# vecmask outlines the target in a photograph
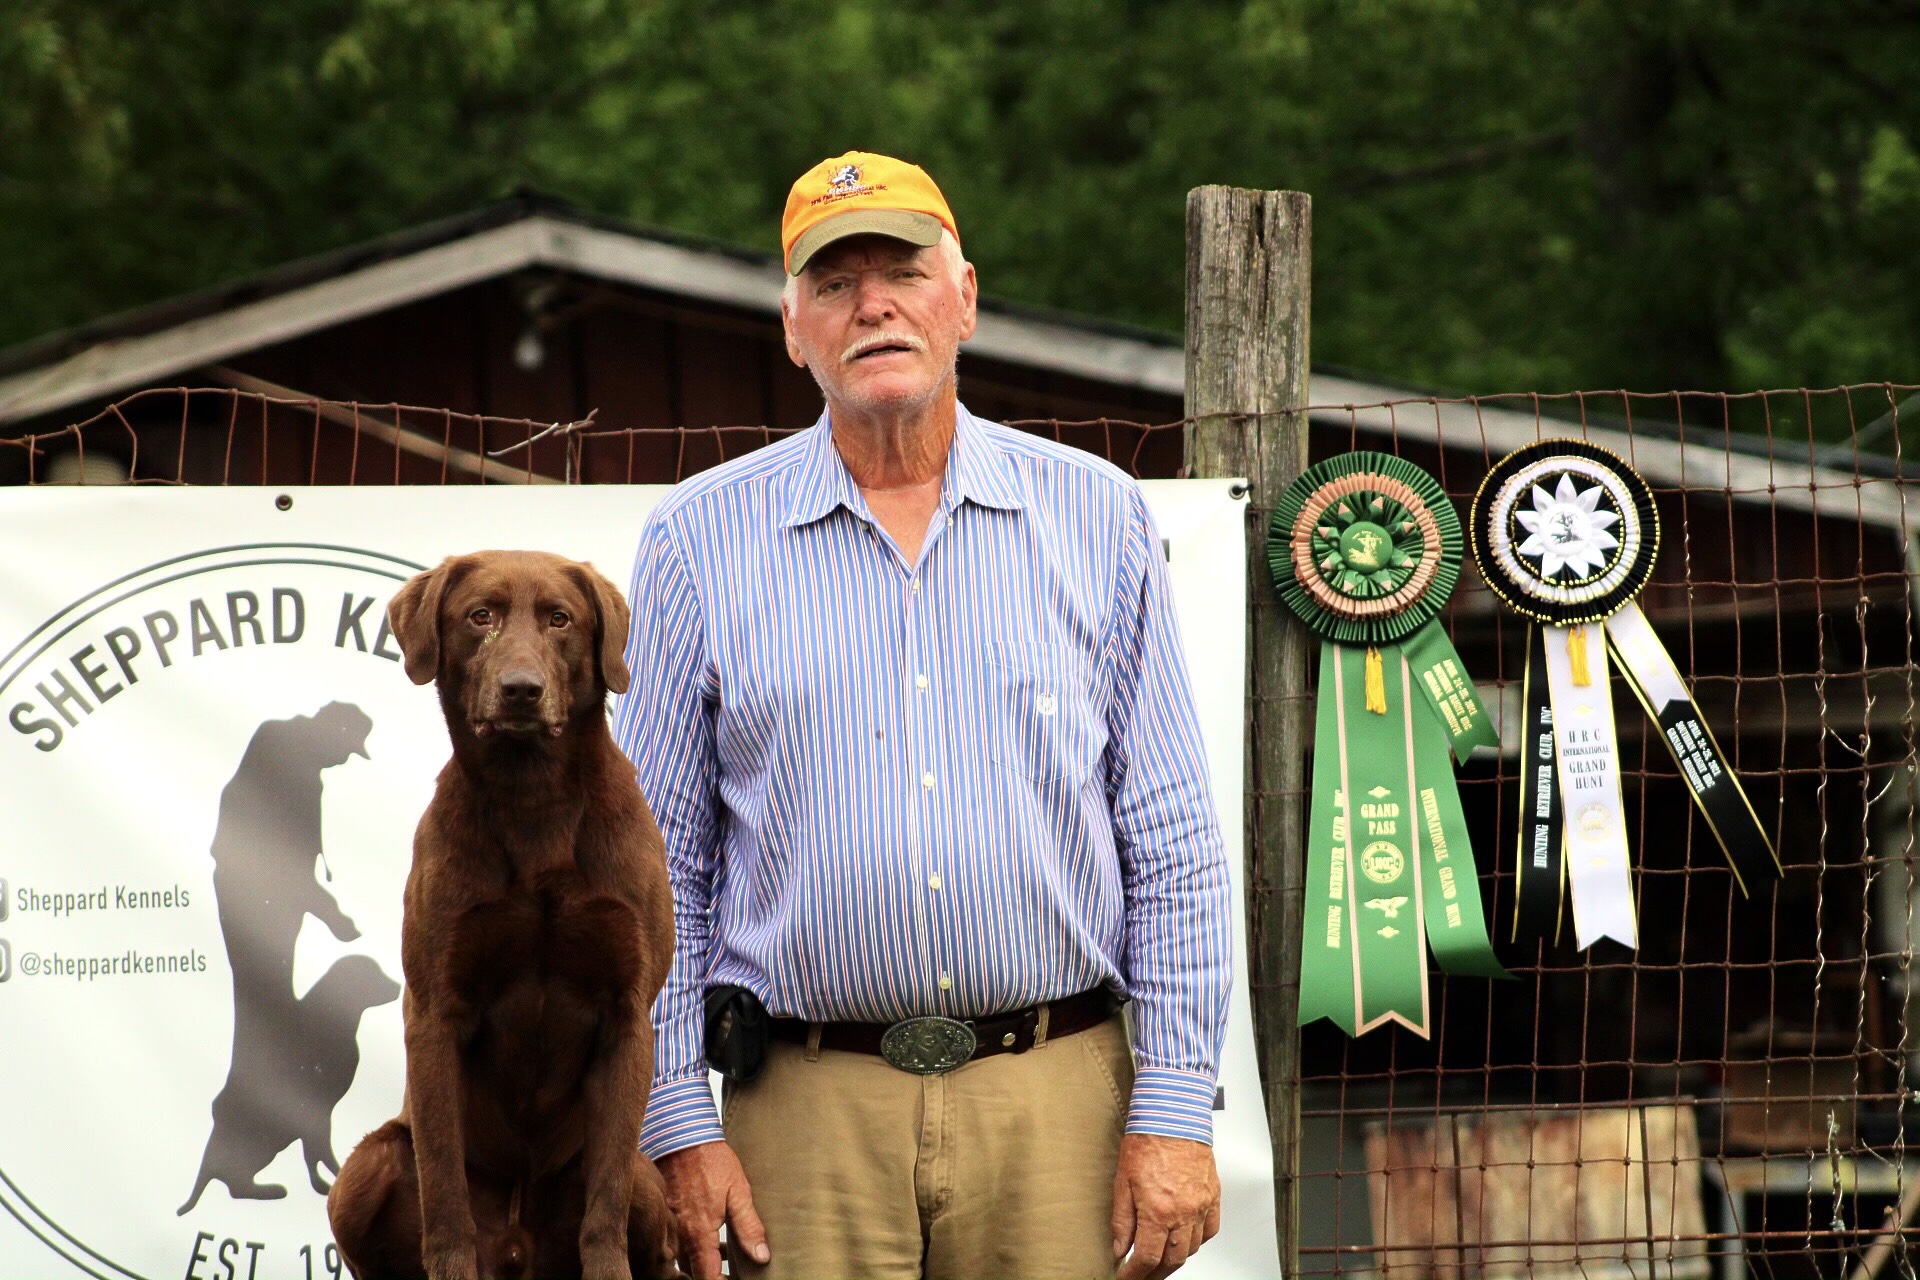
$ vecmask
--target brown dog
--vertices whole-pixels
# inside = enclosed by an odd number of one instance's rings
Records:
[[[344,1260],[360,1280],[407,1276],[447,1280],[512,1276],[618,1278],[673,1274],[661,1178],[636,1148],[654,1060],[649,1011],[671,963],[672,919],[662,837],[606,722],[605,696],[629,686],[623,651],[630,613],[618,589],[588,566],[535,552],[486,552],[451,559],[407,582],[389,603],[388,617],[414,682],[436,681],[454,750],[416,832],[402,926],[406,1083],[403,1115],[366,1137],[347,1160],[329,1196],[329,1217]]]

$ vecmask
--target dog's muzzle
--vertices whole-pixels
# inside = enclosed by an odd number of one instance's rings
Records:
[[[887,1062],[898,1069],[920,1075],[943,1074],[969,1061],[977,1048],[977,1037],[970,1024],[943,1017],[930,1016],[908,1019],[894,1024],[887,1029],[881,1040],[880,1053]]]

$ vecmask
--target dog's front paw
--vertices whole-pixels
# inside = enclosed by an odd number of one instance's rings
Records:
[[[432,1248],[423,1249],[423,1258],[428,1280],[478,1280],[478,1266],[475,1246],[470,1242],[463,1245],[436,1249]]]
[[[625,1242],[616,1245],[582,1246],[582,1280],[633,1280]]]

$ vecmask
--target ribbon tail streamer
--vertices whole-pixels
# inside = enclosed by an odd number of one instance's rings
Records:
[[[1750,895],[1753,885],[1782,875],[1777,853],[1734,772],[1699,711],[1673,661],[1637,603],[1630,602],[1606,621],[1605,630],[1631,688],[1659,729],[1661,737],[1678,766],[1691,795],[1726,856],[1743,896]]]
[[[1468,832],[1449,757],[1463,714],[1448,722],[1433,707],[1433,686],[1417,675],[1412,654],[1392,645],[1380,649],[1380,676],[1370,680],[1371,652],[1324,642],[1321,653],[1306,921],[1303,931],[1299,1020],[1302,1026],[1324,1016],[1355,1036],[1391,1020],[1424,1037],[1430,1035],[1430,1000],[1425,958],[1429,942],[1442,969],[1458,975],[1506,978],[1488,939]],[[1471,711],[1486,722],[1476,700]]]
[[[1385,714],[1367,710],[1363,652],[1333,645],[1341,788],[1348,800],[1349,912],[1353,950],[1356,1036],[1392,1020],[1425,1038],[1429,1031],[1424,912],[1413,803],[1414,777],[1411,750],[1410,693],[1397,649],[1388,650],[1395,677],[1384,681]]]
[[[1590,680],[1583,686],[1574,681],[1569,651],[1571,627],[1548,627],[1542,632],[1563,815],[1563,845],[1571,894],[1577,945],[1583,950],[1607,936],[1631,948],[1637,946],[1637,928],[1622,795],[1616,731],[1609,686],[1605,643],[1599,623],[1577,624],[1585,633]]]
[[[1341,762],[1334,710],[1337,702],[1335,644],[1323,642],[1320,655],[1318,709],[1312,774],[1306,905],[1304,915],[1298,1024],[1304,1026],[1324,1016],[1351,1036],[1355,1034],[1354,968],[1348,916],[1350,856],[1346,796],[1340,784]]]
[[[1441,969],[1455,975],[1505,979],[1511,977],[1494,956],[1487,930],[1466,820],[1449,758],[1445,728],[1428,717],[1422,725],[1424,708],[1416,707],[1413,730],[1413,755],[1417,782],[1415,823],[1421,827],[1422,881],[1428,942]]]
[[[1521,789],[1516,868],[1516,894],[1512,941],[1545,939],[1557,945],[1564,913],[1566,886],[1561,806],[1554,741],[1552,705],[1546,671],[1543,628],[1530,625],[1523,680],[1521,746]]]
[[[1446,733],[1447,743],[1455,759],[1464,764],[1472,747],[1500,748],[1500,734],[1476,694],[1463,662],[1438,621],[1430,621],[1412,634],[1403,644],[1404,655],[1432,713]]]

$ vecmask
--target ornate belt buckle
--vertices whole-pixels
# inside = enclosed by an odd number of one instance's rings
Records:
[[[941,1074],[952,1070],[970,1060],[978,1043],[972,1027],[966,1023],[943,1017],[930,1016],[904,1020],[889,1027],[882,1037],[881,1054],[890,1065],[907,1072],[923,1075]]]

